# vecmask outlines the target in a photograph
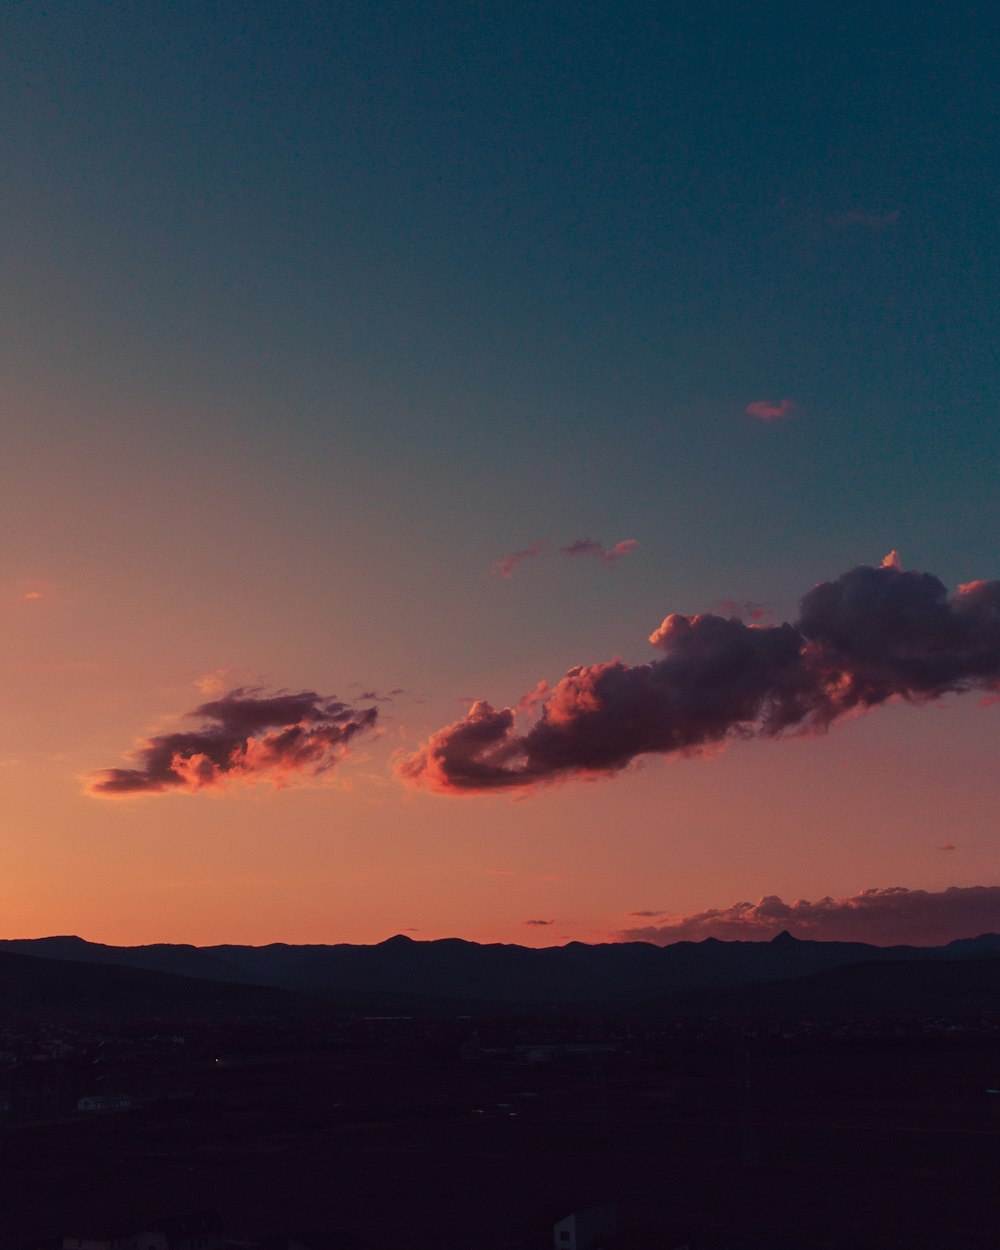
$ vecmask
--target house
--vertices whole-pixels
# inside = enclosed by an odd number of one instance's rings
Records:
[[[223,1240],[221,1221],[217,1213],[212,1209],[181,1216],[176,1216],[157,1221],[134,1233],[129,1250],[220,1250]]]
[[[133,1104],[130,1096],[123,1094],[106,1094],[102,1093],[81,1097],[77,1103],[77,1110],[84,1113],[99,1114],[115,1113],[130,1110]]]
[[[575,1212],[558,1221],[553,1227],[554,1250],[599,1250],[604,1240],[613,1236],[617,1231],[617,1215],[615,1206],[608,1205]]]
[[[222,1250],[223,1240],[221,1221],[215,1211],[205,1210],[154,1221],[137,1229],[133,1227],[128,1229],[109,1227],[91,1229],[75,1235],[63,1236],[60,1250]]]

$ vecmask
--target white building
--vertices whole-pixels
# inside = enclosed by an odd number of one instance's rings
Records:
[[[617,1216],[615,1207],[609,1205],[572,1213],[555,1224],[553,1229],[554,1241],[554,1250],[598,1250],[603,1239],[614,1235],[617,1230]]]
[[[86,1113],[110,1113],[130,1110],[133,1104],[130,1096],[123,1094],[97,1094],[80,1098],[77,1103],[77,1110]]]

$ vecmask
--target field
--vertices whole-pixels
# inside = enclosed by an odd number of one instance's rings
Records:
[[[551,1223],[573,1210],[612,1201],[619,1208],[623,1245],[672,1246],[685,1235],[694,1247],[996,1247],[1000,1242],[1000,1097],[986,1093],[1000,1078],[1000,1043],[995,1036],[739,1039],[731,1036],[657,1035],[615,1023],[551,1022],[383,1020],[342,1026],[274,1024],[193,1031],[181,1047],[133,1037],[104,1045],[103,1086],[134,1093],[137,1109],[118,1115],[54,1114],[8,1125],[0,1139],[4,1182],[0,1213],[3,1248],[115,1221],[126,1223],[202,1207],[216,1207],[233,1235],[310,1227],[336,1234],[336,1244],[399,1250],[493,1250],[551,1246]],[[60,1061],[62,1088],[76,1093],[91,1052],[82,1043],[74,1059]],[[530,1056],[525,1048],[542,1038],[557,1047]]]

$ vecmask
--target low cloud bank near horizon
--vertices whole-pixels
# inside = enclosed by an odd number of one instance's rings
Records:
[[[621,930],[614,935],[619,941],[645,941],[660,945],[714,938],[721,940],[768,941],[784,931],[801,940],[865,942],[874,945],[938,945],[1000,931],[1000,886],[951,887],[939,892],[901,888],[870,889],[852,897],[837,899],[828,897],[813,901],[801,899],[789,904],[776,896],[766,896],[755,903],[740,902],[723,909],[712,909],[686,915],[644,912],[631,913],[636,916],[660,916],[657,923]]]
[[[949,694],[977,689],[995,694],[1000,687],[1000,581],[964,583],[949,597],[943,584],[931,574],[903,570],[895,551],[878,568],[863,565],[814,587],[803,596],[795,623],[764,624],[711,614],[667,616],[648,638],[663,657],[634,667],[616,660],[573,667],[553,688],[542,682],[516,705],[497,709],[481,699],[457,722],[440,729],[396,767],[404,782],[450,795],[527,788],[568,778],[615,774],[643,754],[696,754],[734,738],[773,738],[790,733],[822,733],[842,717],[872,709],[894,698],[921,705]],[[517,729],[518,710],[539,716],[525,732]]]
[[[324,697],[310,691],[266,695],[261,688],[239,688],[194,709],[184,718],[202,718],[198,729],[157,734],[140,742],[133,753],[139,767],[102,769],[92,776],[86,791],[94,797],[110,798],[175,791],[190,792],[221,787],[232,782],[262,779],[279,788],[298,778],[315,777],[329,770],[348,753],[350,743],[357,735],[375,728],[377,708],[358,709],[333,697]]]

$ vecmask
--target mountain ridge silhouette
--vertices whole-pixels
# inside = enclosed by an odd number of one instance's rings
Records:
[[[634,1007],[685,994],[698,994],[800,979],[842,968],[881,965],[961,963],[1000,960],[1000,934],[986,934],[936,947],[894,946],[800,940],[787,933],[761,942],[705,940],[661,947],[642,942],[568,945],[536,948],[502,944],[480,944],[456,938],[421,941],[399,934],[375,945],[271,943],[260,947],[228,944],[204,947],[165,943],[123,947],[94,943],[75,935],[0,940],[0,954],[15,954],[50,963],[119,968],[255,989],[274,989],[330,1001],[435,1002],[454,1006],[492,1004],[505,1007]]]

